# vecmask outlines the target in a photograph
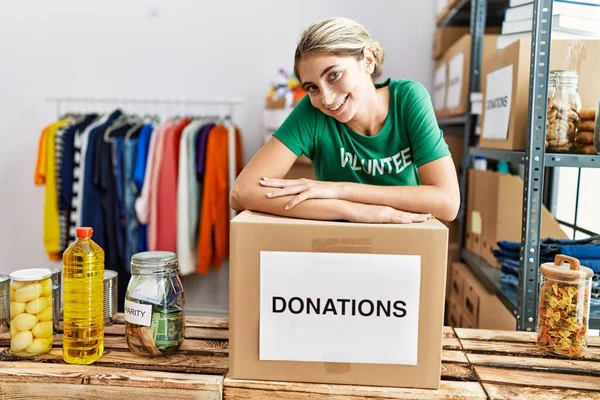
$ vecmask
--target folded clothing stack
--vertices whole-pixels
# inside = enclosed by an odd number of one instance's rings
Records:
[[[600,317],[600,235],[577,240],[545,238],[540,241],[540,263],[553,262],[556,255],[562,254],[580,259],[581,265],[585,265],[594,271],[594,277],[592,280],[592,286],[590,304],[592,308],[591,315],[596,317]],[[520,243],[505,241],[499,241],[498,248],[494,250],[494,255],[501,267],[502,274],[500,278],[501,289],[516,305],[520,263],[519,265],[520,251]]]

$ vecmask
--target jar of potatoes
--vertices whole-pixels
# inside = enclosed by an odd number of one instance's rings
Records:
[[[13,354],[22,357],[30,357],[43,354],[49,351],[52,346],[54,330],[53,325],[53,305],[51,271],[47,269],[26,269],[13,272],[9,276],[11,280],[10,285],[10,349]]]

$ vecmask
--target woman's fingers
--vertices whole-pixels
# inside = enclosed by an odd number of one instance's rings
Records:
[[[283,188],[291,186],[295,186],[304,184],[305,182],[302,180],[297,180],[277,179],[261,178],[260,183],[263,186],[270,187]]]
[[[280,197],[289,195],[293,195],[298,194],[308,189],[306,185],[299,185],[297,186],[289,186],[282,189],[275,190],[271,192],[267,193],[267,197],[272,198]]]
[[[291,200],[287,205],[286,203],[285,209],[288,210],[292,208],[302,202],[311,198],[310,191],[304,191],[298,195]]]

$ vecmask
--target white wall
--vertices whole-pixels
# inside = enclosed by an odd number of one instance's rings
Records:
[[[43,126],[56,117],[55,108],[44,100],[50,96],[133,97],[150,98],[244,98],[244,104],[237,113],[237,121],[243,131],[246,160],[259,147],[261,133],[260,116],[268,86],[281,66],[291,71],[296,41],[303,28],[315,20],[334,15],[346,16],[360,21],[387,50],[383,76],[414,79],[431,88],[432,65],[431,40],[434,28],[434,0],[372,0],[309,0],[293,2],[275,0],[233,1],[170,0],[86,1],[0,0],[0,191],[0,273],[7,273],[18,268],[49,266],[41,241],[43,188],[34,187],[33,174],[39,134]]]

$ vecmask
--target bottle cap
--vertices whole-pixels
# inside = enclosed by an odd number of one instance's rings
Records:
[[[52,276],[52,272],[48,269],[44,268],[35,268],[33,269],[25,269],[16,271],[10,274],[9,276],[12,281],[34,281],[39,280],[46,279]]]
[[[93,229],[90,227],[78,227],[76,230],[76,234],[77,238],[91,238],[93,233]]]

